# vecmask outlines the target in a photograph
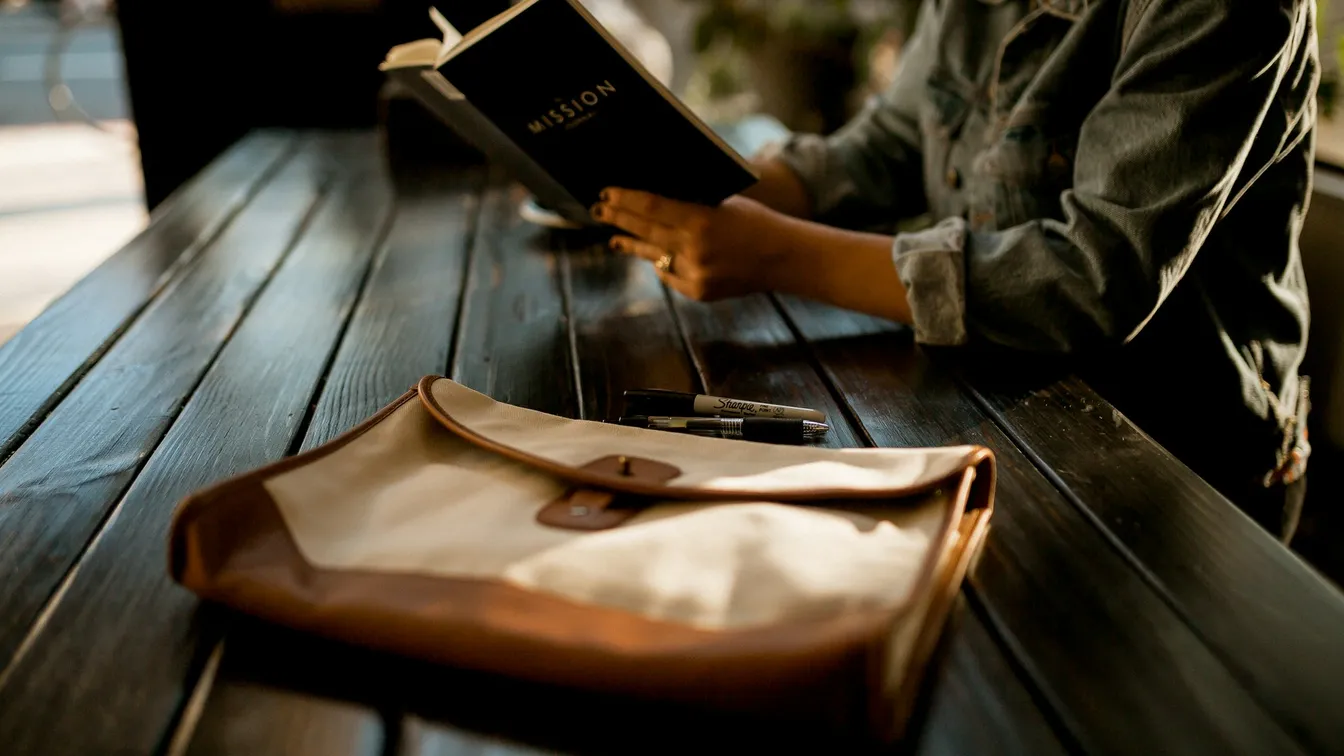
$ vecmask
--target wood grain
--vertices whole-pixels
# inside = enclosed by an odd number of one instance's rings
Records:
[[[406,190],[397,196],[394,223],[329,373],[302,448],[313,448],[356,425],[415,385],[422,376],[444,374],[449,363],[472,245],[475,239],[485,177],[481,171],[471,171]]]
[[[442,373],[448,362],[469,251],[474,235],[483,176],[476,171],[398,193],[394,221],[323,386],[300,450],[312,449],[370,416],[410,388],[424,375]],[[311,693],[313,668],[274,658],[275,628],[257,623],[246,632],[229,634],[223,643],[223,662],[214,680],[195,731],[184,733],[191,754],[268,753],[360,754],[381,752],[385,741],[384,716],[373,706]],[[255,667],[276,666],[270,685],[253,681]],[[343,668],[340,660],[324,667]]]
[[[0,593],[0,669],[9,662],[41,610],[175,417],[306,223],[326,178],[326,168],[319,156],[307,152],[289,163],[190,266],[139,318],[0,470],[0,584],[12,587]]]
[[[950,617],[942,642],[944,647],[929,670],[926,710],[912,735],[911,751],[922,756],[960,756],[964,754],[988,754],[1034,756],[1067,753],[1050,723],[1008,662],[1006,654],[964,599],[959,599]]]
[[[148,228],[92,272],[0,347],[0,461],[4,460],[59,401],[144,307],[240,210],[289,153],[296,139],[289,135],[262,132],[239,143],[152,215]]]
[[[519,219],[517,207],[524,194],[519,188],[495,184],[486,191],[476,251],[469,270],[455,353],[450,374],[455,381],[507,403],[567,417],[577,417],[579,413],[569,335],[568,314],[550,234]]]
[[[217,686],[211,693],[207,710],[195,730],[188,753],[198,756],[245,754],[252,756],[334,756],[340,754],[375,756],[382,753],[387,734],[377,712],[359,704],[302,694],[268,684],[244,682],[236,666],[241,656],[257,656],[254,652],[239,654],[226,641],[225,658],[218,673],[229,683]],[[271,663],[292,664],[291,660],[268,658]]]
[[[987,548],[970,582],[998,632],[1014,650],[1046,700],[1085,751],[1101,753],[1193,752],[1214,748],[1229,753],[1286,753],[1300,750],[1285,731],[1254,700],[1193,631],[1160,598],[1103,535],[1060,493],[958,387],[952,377],[912,347],[908,331],[872,319],[793,299],[783,299],[783,307],[809,341],[819,362],[876,443],[885,446],[979,443],[995,450],[998,463],[997,507]]]
[[[337,185],[331,200],[320,207],[310,226],[235,333],[59,594],[34,635],[0,681],[0,741],[15,753],[154,752],[172,739],[174,721],[221,631],[221,620],[189,593],[170,582],[166,570],[166,529],[173,506],[186,494],[212,482],[277,459],[292,447],[321,376],[325,373],[383,231],[391,198],[386,186],[366,174]],[[352,136],[333,145],[333,156],[346,165],[374,152],[368,139]]]
[[[688,300],[673,292],[671,297],[707,392],[719,396],[809,408],[825,413],[831,427],[820,447],[843,448],[868,445],[867,440],[847,422],[841,407],[815,370],[806,349],[801,346],[769,298],[759,295],[707,304]]]
[[[658,388],[690,392],[702,391],[698,374],[690,361],[661,284],[648,263],[611,252],[600,239],[584,245],[582,236],[570,243],[559,257],[570,304],[584,418],[612,422],[623,413],[623,392],[630,389]]]
[[[1014,385],[979,368],[962,372],[990,412],[1043,470],[1058,483],[1096,526],[1105,530],[1260,702],[1311,750],[1344,754],[1344,717],[1328,702],[1337,699],[1344,676],[1344,597],[1183,464],[1151,440],[1077,377]]]

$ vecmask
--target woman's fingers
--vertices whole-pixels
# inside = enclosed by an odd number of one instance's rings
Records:
[[[694,213],[692,205],[646,192],[616,187],[611,187],[604,190],[601,195],[602,202],[613,207],[648,219],[659,225],[674,227],[682,225]]]
[[[627,236],[614,236],[610,241],[611,248],[619,252],[630,254],[652,262],[658,261],[663,255],[667,253],[665,249],[657,245],[642,240]]]
[[[655,264],[655,269],[661,280],[685,296],[696,299],[702,298],[704,294],[703,282],[701,272],[694,261],[671,253],[659,246],[630,237],[618,236],[611,239],[610,246],[617,251],[639,257]],[[656,263],[668,254],[672,254],[668,271],[657,268]]]
[[[669,248],[673,246],[676,236],[675,230],[660,224],[650,219],[627,210],[613,206],[607,203],[599,203],[592,208],[593,217],[599,221],[614,226],[655,245]]]

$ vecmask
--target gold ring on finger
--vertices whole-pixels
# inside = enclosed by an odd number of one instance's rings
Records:
[[[669,253],[664,253],[655,263],[655,268],[660,272],[664,274],[671,274],[674,260],[673,255]]]

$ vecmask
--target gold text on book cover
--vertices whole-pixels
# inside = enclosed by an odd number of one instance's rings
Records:
[[[528,129],[533,134],[539,134],[557,126],[573,127],[593,116],[592,109],[605,99],[615,94],[616,88],[608,79],[567,99],[556,98],[557,105],[539,118],[528,123]]]

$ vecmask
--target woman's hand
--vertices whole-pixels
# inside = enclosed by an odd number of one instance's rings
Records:
[[[784,215],[748,198],[734,195],[715,208],[680,202],[629,189],[608,188],[591,211],[596,219],[628,232],[611,240],[612,248],[653,262],[664,282],[689,298],[707,301],[765,291],[789,293],[906,323],[912,322],[906,291],[892,263],[892,237],[834,228]]]
[[[784,216],[755,201],[736,195],[714,208],[685,203],[634,190],[610,188],[602,192],[602,200],[591,210],[596,219],[628,232],[611,240],[612,248],[654,262],[663,281],[691,299],[709,301],[779,288],[775,273],[788,267],[782,263],[786,246],[780,242]]]

